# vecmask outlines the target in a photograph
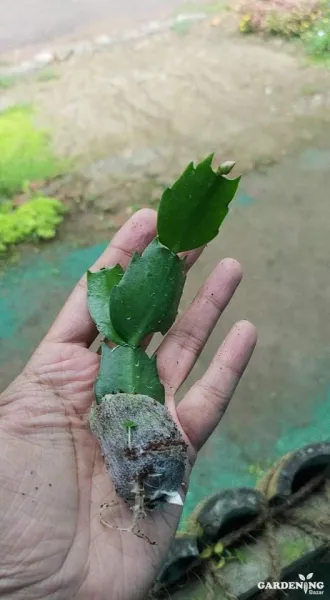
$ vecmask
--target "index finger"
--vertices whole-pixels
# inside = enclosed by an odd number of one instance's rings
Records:
[[[74,289],[45,338],[46,342],[67,343],[73,343],[89,347],[97,335],[97,330],[90,316],[87,305],[87,286],[86,275],[84,275]],[[149,209],[142,209],[133,215],[118,232],[111,243],[91,268],[96,270],[103,267],[118,264],[125,268],[136,250],[140,254],[148,244],[152,241],[156,234],[156,211]]]

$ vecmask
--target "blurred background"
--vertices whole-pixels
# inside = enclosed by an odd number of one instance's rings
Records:
[[[329,174],[330,170],[330,8],[317,0],[251,0],[241,3],[165,0],[70,0],[1,0],[0,39],[0,369],[2,389],[19,371],[51,323],[75,282],[89,267],[125,220],[143,205],[156,208],[162,192],[189,162],[215,152],[215,161],[236,160],[236,173],[244,173],[241,187],[217,240],[210,244],[188,278],[183,309],[218,261],[228,255],[241,261],[246,276],[233,301],[216,328],[191,377],[190,382],[202,374],[232,323],[241,318],[251,319],[259,329],[259,343],[251,363],[218,430],[202,452],[195,469],[186,507],[187,514],[203,496],[222,487],[253,484],[275,458],[302,445],[328,438],[330,403],[330,268]]]

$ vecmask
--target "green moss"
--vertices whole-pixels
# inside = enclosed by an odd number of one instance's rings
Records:
[[[265,469],[258,464],[251,464],[250,466],[249,464],[248,471],[250,475],[252,475],[258,479],[262,477],[265,473]]]
[[[26,181],[43,180],[57,175],[64,170],[64,163],[56,158],[52,150],[49,136],[45,131],[36,128],[33,118],[33,110],[29,107],[12,107],[0,115],[0,195],[10,196],[22,189]]]
[[[280,544],[280,549],[281,559],[284,564],[288,565],[293,563],[304,555],[310,548],[307,540],[301,539],[296,539],[298,540],[284,542]]]
[[[272,461],[269,459],[265,461],[257,463],[253,463],[248,466],[248,473],[255,478],[256,482],[263,477],[272,465]]]
[[[34,240],[47,240],[55,237],[57,225],[61,223],[63,219],[63,215],[67,209],[58,199],[41,196],[37,196],[19,207],[15,209],[10,201],[0,204],[0,252],[6,251],[9,247],[25,241]]]

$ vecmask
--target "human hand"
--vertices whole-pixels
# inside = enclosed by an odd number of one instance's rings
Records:
[[[155,544],[118,530],[105,528],[100,521],[100,505],[113,500],[115,493],[96,440],[90,432],[86,418],[93,400],[93,384],[99,368],[99,355],[89,349],[97,334],[88,312],[85,276],[77,285],[52,327],[22,372],[0,398],[0,595],[2,599],[117,600],[143,599],[168,551],[180,517],[180,507],[167,505],[163,510],[155,510],[142,521],[143,531]],[[175,394],[189,374],[224,308],[231,298],[241,278],[241,268],[235,260],[227,259],[218,264],[189,308],[164,338],[157,351],[158,372],[166,390],[167,404],[188,445],[190,468],[199,450],[217,425],[249,360],[256,342],[255,327],[244,321],[235,325],[220,348],[202,379],[195,383],[176,408],[174,400]],[[142,210],[135,214],[122,228],[93,268],[119,263],[125,268],[135,250],[141,252],[156,235],[156,214],[150,210]],[[131,516],[129,507],[121,500],[115,510],[117,526],[126,523]],[[186,262],[191,266],[198,253],[191,252]]]

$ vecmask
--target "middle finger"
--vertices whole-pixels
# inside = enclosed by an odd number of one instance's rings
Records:
[[[228,258],[220,262],[206,281],[198,294],[188,309],[167,334],[157,350],[157,365],[160,378],[169,394],[175,394],[189,374],[209,337],[221,314],[228,304],[241,280],[242,276],[241,266],[236,260]]]

